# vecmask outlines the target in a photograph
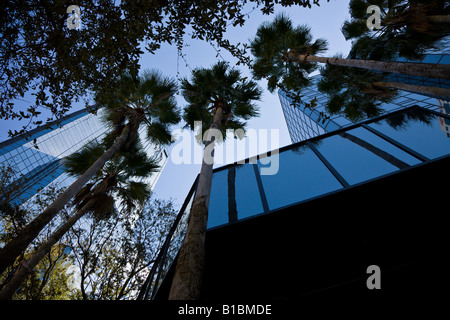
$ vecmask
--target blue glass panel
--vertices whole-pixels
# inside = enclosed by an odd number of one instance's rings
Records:
[[[407,93],[406,96],[411,99],[416,99],[414,100],[421,101],[427,99],[428,99],[428,97],[420,94],[414,93]]]
[[[253,167],[250,163],[243,165],[238,165],[225,170],[219,171],[214,173],[213,178],[209,209],[208,228],[215,227],[229,222],[235,220],[235,218],[240,219],[252,216],[253,215],[263,213],[263,207]],[[236,212],[233,212],[233,201],[236,205]],[[234,194],[234,202],[233,199],[233,192]]]
[[[445,55],[444,54],[441,60],[440,59],[440,64],[450,64],[450,55],[448,54]]]
[[[387,153],[394,158],[393,160],[397,159],[409,165],[415,165],[421,162],[421,161],[383,139],[362,127],[357,128],[346,132],[357,137]]]
[[[444,119],[441,120],[436,116],[432,114],[415,109],[410,111],[392,116],[378,123],[369,124],[370,126],[394,139],[408,147],[418,152],[431,159],[450,154],[450,139],[447,137],[444,125],[441,130],[440,124]]]
[[[342,116],[335,116],[337,117],[333,117],[332,120],[334,123],[339,125],[342,126],[348,125],[352,123],[347,119]],[[338,129],[337,126],[332,126],[332,130],[336,130]],[[329,130],[328,128],[328,124],[327,126],[327,130]]]
[[[304,146],[283,152],[278,155],[270,157],[271,161],[271,165],[276,165],[277,161],[276,157],[279,156],[279,162],[278,173],[271,175],[261,175],[263,185],[268,202],[269,208],[271,210],[288,205],[317,196],[342,188],[343,187],[313,152],[310,148]],[[258,161],[258,166],[261,173],[261,168],[267,166]]]
[[[416,102],[414,105],[421,107],[424,107],[427,108],[431,106],[427,103],[423,102]]]
[[[381,109],[385,112],[390,112],[397,109],[401,108],[402,106],[399,105],[394,103],[382,103],[380,106]]]
[[[14,145],[9,145],[7,146],[6,146],[0,149],[0,155],[3,155],[9,152],[15,148],[17,147]]]
[[[436,98],[434,98],[428,97],[428,98],[423,100],[422,102],[430,104],[437,104]]]
[[[343,177],[349,184],[353,184],[361,182],[395,171],[397,168],[376,154],[377,149],[363,144],[349,135],[344,138],[338,135],[326,138],[321,140],[317,148],[331,164]]]
[[[438,63],[441,58],[441,55],[437,54],[429,54],[425,56],[425,57],[422,61],[422,63],[431,63],[433,64]]]
[[[263,207],[254,171],[253,165],[249,164],[235,167],[236,173],[235,188],[236,192],[235,193],[237,208],[238,219],[245,218],[263,212]],[[232,181],[233,170],[228,168],[229,182]],[[228,195],[230,197],[231,193],[229,188]],[[232,183],[228,186],[232,189]]]
[[[227,170],[224,170],[213,173],[212,184],[210,200],[208,218],[208,222],[207,227],[209,228],[223,224],[228,223],[228,213],[227,180]]]
[[[409,100],[405,97],[398,96],[400,97],[395,98],[393,102],[397,104],[402,104],[402,102]]]

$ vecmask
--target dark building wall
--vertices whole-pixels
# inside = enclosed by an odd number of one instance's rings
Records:
[[[229,298],[256,299],[305,299],[324,296],[334,298],[347,297],[353,299],[369,297],[393,298],[399,296],[410,297],[428,292],[435,293],[441,285],[440,278],[445,277],[446,264],[442,262],[448,237],[444,205],[449,192],[441,183],[450,179],[450,141],[439,126],[439,118],[448,116],[419,108],[410,108],[280,149],[280,177],[260,175],[260,181],[245,185],[246,194],[236,197],[238,222],[229,221],[227,213],[227,178],[230,166],[215,170],[214,175],[221,178],[213,179],[214,196],[211,200],[206,244],[207,250],[203,299],[225,299]],[[163,260],[164,267],[158,279],[164,279],[155,299],[167,299],[175,264],[169,267],[173,260]],[[237,187],[242,185],[252,171],[258,179],[259,162],[236,167],[235,194],[244,192]],[[366,271],[370,265],[380,266],[382,274],[382,291],[367,290],[366,281],[369,276]],[[379,147],[405,162],[403,168],[385,167],[389,158],[375,150]],[[347,133],[358,135],[373,144],[371,148],[343,138]],[[170,244],[170,259],[175,259],[181,241]],[[367,134],[373,129],[381,130],[376,138]],[[261,206],[247,205],[259,201],[267,204]],[[183,224],[178,235],[174,238],[182,240]],[[189,212],[189,205],[182,212]],[[189,203],[192,192],[185,202]]]
[[[436,179],[447,181],[450,177],[449,171],[450,159],[444,158],[394,175],[351,188],[266,215],[208,231],[206,244],[207,250],[206,268],[202,299],[226,301],[237,299],[248,301],[254,299],[295,299],[301,301],[313,299],[324,302],[328,300],[357,302],[362,300],[370,302],[398,301],[421,297],[425,299],[432,297],[439,298],[448,265],[445,261],[445,243],[449,241],[442,202],[448,195],[448,191],[437,183]],[[381,290],[369,290],[365,284],[369,276],[366,272],[369,265],[378,265],[381,269]],[[157,299],[167,299],[173,268],[158,293]]]

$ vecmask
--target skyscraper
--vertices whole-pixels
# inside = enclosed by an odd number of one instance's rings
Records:
[[[353,124],[350,120],[341,115],[330,115],[326,112],[325,105],[328,99],[327,95],[317,90],[317,84],[321,78],[320,74],[311,78],[311,82],[309,86],[303,89],[301,93],[303,101],[308,102],[316,97],[318,106],[314,108],[307,108],[303,105],[298,104],[294,105],[292,100],[287,92],[280,89],[278,93],[288,129],[293,143],[299,142],[303,140]],[[433,110],[438,110],[442,108],[441,104],[445,102],[441,97],[426,95],[410,92],[400,90],[398,95],[392,102],[381,104],[381,108],[387,113],[414,105],[419,106]],[[398,82],[415,85],[433,86],[445,88],[450,88],[450,80],[442,79],[435,79],[394,74],[390,74],[386,80],[393,82]],[[427,54],[422,62],[425,63],[450,64],[450,54]],[[324,113],[329,117],[323,117]]]
[[[28,200],[43,188],[53,182],[61,186],[70,184],[74,179],[65,174],[64,158],[78,150],[88,142],[94,139],[100,140],[107,133],[107,127],[102,124],[100,120],[101,109],[97,111],[98,115],[91,113],[86,108],[67,115],[58,122],[53,122],[48,126],[42,126],[35,129],[26,134],[21,135],[0,143],[0,164],[11,169],[13,173],[11,180],[14,190],[5,186],[1,193],[9,192],[11,201],[16,204],[20,204]],[[156,156],[160,161],[161,171],[168,160],[167,152],[162,148],[156,147],[148,141],[144,146],[149,156]],[[148,179],[148,183],[153,187],[161,173],[157,173]],[[5,194],[0,194],[1,198]]]

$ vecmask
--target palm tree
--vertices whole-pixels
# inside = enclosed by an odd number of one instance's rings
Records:
[[[314,55],[327,51],[327,41],[324,39],[317,39],[313,43],[310,28],[304,25],[294,28],[290,19],[281,14],[275,17],[272,23],[264,22],[257,30],[256,36],[251,42],[251,51],[255,59],[252,68],[253,75],[258,81],[265,77],[268,81],[267,87],[271,93],[277,88],[282,88],[287,92],[290,90],[296,90],[309,85],[308,74],[317,69],[317,64],[300,64],[293,60],[286,60],[284,55],[289,49]]]
[[[283,15],[278,15],[272,23],[265,23],[259,27],[255,38],[251,42],[251,50],[256,59],[253,65],[253,74],[259,79],[263,77],[268,78],[268,87],[272,90],[277,86],[296,91],[305,86],[304,76],[300,76],[303,69],[308,73],[312,68],[307,62],[358,68],[382,72],[389,72],[410,75],[446,79],[450,79],[450,66],[446,65],[423,64],[400,62],[348,59],[337,57],[320,57],[315,54],[326,50],[326,41],[320,38],[313,43],[309,28],[305,26],[294,28],[290,19]]]
[[[258,115],[258,111],[252,101],[260,99],[261,91],[255,82],[242,78],[238,70],[229,68],[228,64],[224,62],[218,62],[209,69],[201,68],[194,70],[190,81],[186,79],[182,80],[182,93],[188,104],[184,110],[184,119],[189,127],[194,130],[194,121],[202,121],[203,129],[208,129],[202,137],[206,136],[202,164],[196,194],[191,207],[187,232],[179,252],[175,273],[172,284],[169,299],[198,299],[200,295],[201,281],[203,273],[205,254],[204,246],[207,224],[210,195],[211,191],[214,144],[219,132],[225,137],[226,128],[236,129],[245,127],[247,120],[254,116]]]
[[[121,201],[121,205],[129,212],[137,206],[143,206],[152,192],[145,183],[132,180],[147,177],[159,169],[155,159],[149,159],[146,154],[136,146],[125,155],[116,155],[106,163],[101,172],[97,173],[90,183],[80,190],[74,198],[76,213],[71,217],[50,236],[25,263],[24,267],[19,268],[13,277],[3,288],[0,292],[0,300],[10,299],[14,293],[32,270],[73,225],[82,217],[90,212],[95,219],[107,220],[114,212],[116,199]],[[103,145],[92,141],[80,151],[70,156],[66,162],[69,174],[77,176],[81,175],[89,165],[89,159],[94,160],[96,156],[104,151]]]
[[[119,79],[108,97],[103,96],[95,102],[102,107],[106,114],[105,118],[112,128],[108,136],[109,142],[107,150],[97,158],[95,162],[45,210],[19,232],[16,237],[6,244],[0,251],[0,272],[13,263],[20,254],[35,238],[38,234],[55,216],[106,163],[117,151],[124,151],[132,145],[138,136],[138,130],[141,124],[145,122],[147,129],[147,138],[154,142],[166,144],[171,143],[171,138],[168,125],[179,123],[180,119],[174,96],[177,90],[177,83],[172,79],[166,78],[156,71],[147,71],[140,76],[128,74]]]
[[[375,117],[381,113],[380,104],[390,102],[397,93],[397,89],[415,92],[422,94],[430,94],[440,97],[450,97],[450,89],[405,84],[393,82],[384,82],[384,74],[362,69],[328,65],[320,69],[322,77],[318,84],[318,89],[323,92],[329,95],[329,99],[327,103],[327,111],[332,114],[343,113],[349,120],[356,121],[369,117]]]
[[[450,34],[450,7],[446,0],[381,0],[377,1],[367,0],[351,0],[349,4],[351,19],[343,24],[342,31],[346,39],[355,39],[358,47],[365,48],[366,55],[361,58],[372,59],[394,59],[397,55],[410,59],[421,59],[426,50],[438,48],[442,40]],[[369,16],[366,10],[371,5],[378,5],[383,13],[381,29],[372,31],[368,29],[366,22]],[[373,44],[375,40],[376,45],[367,46],[368,42]]]
[[[374,117],[382,113],[382,109],[380,108],[381,102],[386,103],[390,102],[398,92],[389,88],[379,88],[374,86],[375,83],[383,80],[383,74],[362,69],[341,67],[339,66],[328,65],[321,68],[321,78],[317,86],[319,91],[326,93],[330,97],[325,107],[330,114],[343,114],[350,120],[355,122],[365,118],[369,118]]]
[[[397,29],[404,27],[408,27],[419,33],[434,33],[440,26],[434,24],[450,23],[450,8],[447,0],[417,0],[401,1],[390,1],[384,1],[384,3],[390,5],[389,11],[386,13],[385,24],[389,26],[393,26]]]

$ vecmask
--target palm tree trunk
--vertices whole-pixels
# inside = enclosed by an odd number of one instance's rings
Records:
[[[112,156],[127,140],[131,130],[130,126],[126,125],[122,131],[119,137],[115,142],[101,157],[96,160],[90,168],[73,183],[48,207],[38,216],[19,232],[19,234],[4,246],[0,251],[0,273],[4,271],[8,266],[13,264],[15,260],[37,236],[40,232],[70,200],[92,177]]]
[[[426,94],[430,94],[437,97],[441,97],[450,98],[450,89],[435,87],[422,86],[405,84],[401,83],[391,82],[374,82],[373,84],[374,86],[392,88],[408,91]]]
[[[450,23],[450,15],[433,15],[431,16],[427,16],[427,20],[430,22],[437,23]]]
[[[434,78],[446,79],[450,79],[450,65],[427,64],[402,62],[383,61],[365,60],[349,59],[333,57],[321,57],[306,55],[300,55],[290,50],[287,54],[287,59],[296,62],[306,62],[304,61],[312,62],[327,63],[333,65],[359,68],[377,71],[394,73]]]
[[[213,121],[209,130],[205,145],[201,169],[198,182],[197,191],[191,207],[187,231],[186,235],[181,246],[177,261],[176,268],[169,296],[169,300],[195,300],[200,298],[205,258],[205,239],[207,226],[209,202],[211,192],[213,163],[205,161],[206,155],[205,150],[212,149],[212,157],[214,150],[214,133],[212,129],[220,130],[223,117],[222,107],[218,106],[216,110]]]
[[[0,300],[6,300],[11,299],[13,295],[22,283],[42,259],[46,255],[49,253],[53,245],[55,245],[68,230],[91,208],[95,201],[96,200],[92,199],[78,211],[70,218],[48,238],[30,258],[26,262],[26,266],[22,266],[18,269],[13,277],[3,288],[0,292]]]

